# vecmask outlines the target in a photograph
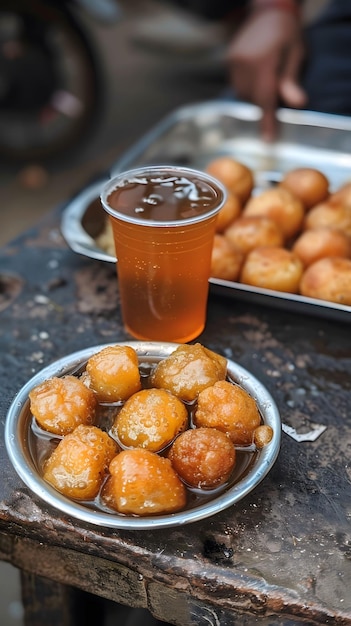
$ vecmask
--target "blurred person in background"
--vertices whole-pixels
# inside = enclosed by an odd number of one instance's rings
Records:
[[[237,98],[254,103],[263,108],[262,131],[264,137],[269,140],[275,136],[275,112],[278,106],[284,106],[342,115],[351,115],[351,0],[331,0],[327,2],[313,21],[305,27],[302,17],[303,1],[295,0],[253,0],[249,3],[247,15],[229,45],[227,55],[230,82]]]
[[[224,57],[229,87],[224,96],[253,103],[262,108],[262,137],[269,141],[275,138],[276,130],[276,109],[280,106],[351,116],[351,0],[173,0],[159,4],[170,9],[160,21],[158,33],[156,20],[149,30],[149,42],[161,48],[186,53],[197,52],[203,54],[225,45]],[[306,21],[306,8],[312,7],[313,18]],[[179,9],[172,14],[172,9]]]

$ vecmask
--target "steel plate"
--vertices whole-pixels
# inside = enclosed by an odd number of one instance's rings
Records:
[[[252,374],[235,362],[228,360],[228,373],[231,379],[238,383],[254,397],[261,413],[264,423],[272,427],[274,433],[271,442],[260,450],[251,468],[242,479],[228,489],[220,492],[211,500],[192,509],[168,515],[137,517],[106,513],[99,510],[94,510],[82,504],[64,497],[42,478],[38,472],[31,451],[31,425],[32,417],[30,411],[29,393],[36,385],[53,376],[61,376],[73,372],[82,365],[95,353],[111,344],[104,344],[73,353],[44,368],[26,383],[15,397],[8,411],[5,427],[5,442],[9,457],[17,473],[30,490],[51,506],[72,517],[96,525],[110,528],[139,529],[148,529],[175,526],[194,522],[213,515],[233,505],[247,495],[261,482],[271,469],[277,458],[279,452],[281,439],[281,419],[276,405],[268,390]],[[179,344],[154,342],[125,342],[118,344],[132,346],[138,352],[139,362],[157,362],[173,352]]]

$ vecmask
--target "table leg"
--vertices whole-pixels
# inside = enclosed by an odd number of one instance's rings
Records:
[[[22,599],[24,611],[24,626],[42,626],[49,623],[51,626],[87,626],[103,622],[103,611],[100,599],[91,596],[74,588],[25,571],[21,571],[21,577]]]

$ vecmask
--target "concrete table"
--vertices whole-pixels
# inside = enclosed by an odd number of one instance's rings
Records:
[[[60,209],[0,251],[0,347],[1,351],[0,438],[0,558],[21,569],[26,626],[45,624],[64,626],[89,623],[89,611],[82,601],[81,591],[130,606],[147,608],[156,618],[178,626],[239,625],[351,624],[351,333],[349,324],[245,303],[210,293],[207,326],[198,341],[239,363],[261,380],[275,398],[283,423],[301,433],[323,424],[327,429],[314,441],[297,441],[283,431],[281,451],[275,466],[259,486],[236,505],[211,518],[182,527],[135,532],[96,527],[67,517],[32,494],[19,479],[6,454],[3,435],[6,412],[15,394],[31,376],[57,358],[92,345],[129,339],[120,320],[118,286],[113,265],[79,256],[67,248],[60,233]]]

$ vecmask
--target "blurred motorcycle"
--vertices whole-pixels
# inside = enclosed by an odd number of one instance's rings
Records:
[[[102,111],[104,94],[103,73],[95,45],[78,13],[82,10],[90,12],[95,19],[110,23],[118,19],[120,15],[118,4],[111,0],[80,0],[75,2],[66,0],[1,0],[0,5],[0,156],[5,162],[19,164],[34,160],[48,161],[60,159],[63,155],[75,150],[93,129]]]

